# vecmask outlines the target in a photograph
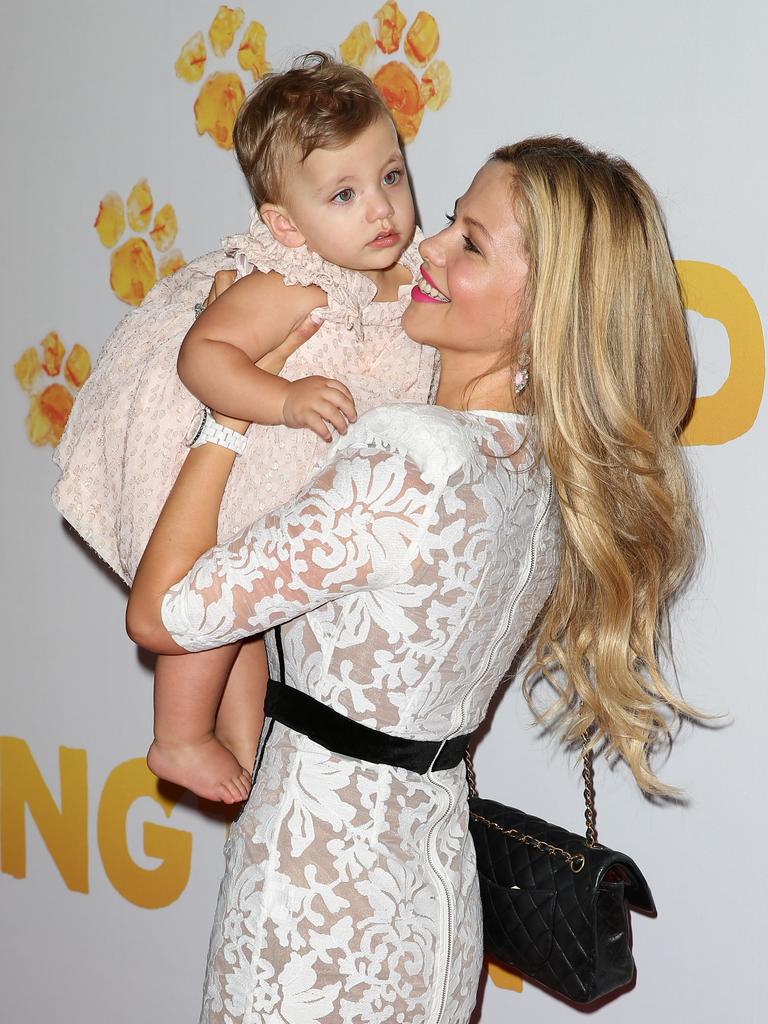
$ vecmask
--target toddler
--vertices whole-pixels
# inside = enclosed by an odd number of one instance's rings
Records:
[[[124,580],[131,582],[153,526],[189,445],[218,442],[239,451],[219,517],[219,539],[224,539],[301,489],[325,443],[359,414],[383,402],[427,401],[434,373],[435,352],[408,341],[399,324],[419,269],[413,202],[394,123],[367,75],[321,54],[309,54],[284,73],[266,76],[242,106],[235,128],[235,149],[256,206],[249,233],[224,240],[239,279],[190,326],[191,306],[208,293],[211,273],[223,265],[215,255],[194,262],[157,286],[109,339],[75,406],[55,457],[63,472],[53,497],[61,513]],[[158,657],[155,674],[155,738],[146,760],[154,773],[209,799],[233,803],[246,798],[261,724],[268,671],[263,642],[259,639],[200,653]],[[317,333],[287,358],[279,377],[258,366],[310,312],[323,323]],[[209,410],[255,424],[243,436],[216,423]]]

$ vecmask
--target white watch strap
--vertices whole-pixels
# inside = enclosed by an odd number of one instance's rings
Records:
[[[209,409],[205,409],[206,419],[194,444],[196,447],[208,442],[216,444],[233,451],[239,455],[244,453],[247,443],[247,438],[242,434],[230,428],[216,422]]]
[[[245,436],[234,430],[218,423],[210,416],[206,426],[207,440],[233,450],[236,454],[241,455],[245,451],[247,440]]]

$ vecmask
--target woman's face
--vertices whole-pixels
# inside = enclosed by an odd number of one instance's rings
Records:
[[[467,192],[457,201],[453,217],[445,229],[420,244],[420,253],[424,262],[402,321],[406,333],[416,342],[432,345],[440,350],[443,360],[453,354],[471,356],[475,371],[482,372],[484,362],[490,365],[503,352],[507,351],[517,312],[523,296],[528,267],[523,248],[523,238],[512,207],[512,172],[509,166],[497,161],[490,161],[480,169]]]

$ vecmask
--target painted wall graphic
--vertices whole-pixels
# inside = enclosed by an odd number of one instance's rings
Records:
[[[151,189],[147,179],[140,179],[132,188],[125,203],[116,192],[108,192],[100,202],[94,225],[102,245],[110,251],[110,267],[109,282],[113,292],[121,301],[133,306],[138,306],[159,278],[168,276],[185,265],[184,257],[178,249],[172,249],[178,230],[176,212],[169,202],[155,211]],[[119,244],[126,227],[126,217],[129,229],[135,233]],[[157,261],[153,249],[159,254]]]
[[[27,439],[37,447],[49,445],[54,448],[60,440],[76,396],[91,372],[91,358],[87,349],[77,342],[69,350],[56,331],[51,331],[35,346],[28,347],[14,364],[14,374],[20,386],[29,396],[29,405],[25,421]]]
[[[184,44],[175,65],[176,76],[193,85],[200,82],[208,66],[209,72],[198,88],[193,108],[198,135],[207,135],[221,149],[231,149],[234,121],[245,96],[257,80],[271,68],[266,58],[266,30],[260,22],[254,20],[240,33],[245,17],[244,10],[221,5],[208,28],[207,40],[199,30]],[[229,54],[237,37],[238,43],[236,53],[237,65],[252,78],[245,81],[239,72],[220,69],[210,70],[208,48],[209,44],[214,57],[221,60]]]
[[[763,1019],[764,1001],[747,958],[737,956],[727,937],[738,933],[755,949],[762,940],[750,887],[705,901],[741,821],[760,819],[766,781],[762,754],[768,695],[753,644],[764,628],[766,423],[764,322],[768,300],[764,253],[768,211],[761,199],[768,144],[760,133],[768,73],[759,42],[768,36],[768,7],[755,0],[734,4],[663,3],[535,4],[336,0],[220,5],[214,0],[167,4],[133,0],[96,19],[86,0],[41,1],[15,7],[4,23],[18,55],[46,52],[47,74],[25,78],[24,104],[8,105],[8,144],[0,171],[10,253],[4,302],[5,371],[0,376],[5,437],[3,586],[3,695],[0,704],[0,903],[10,928],[0,929],[0,984],[8,1020],[48,1024],[52,1005],[61,1024],[194,1020],[229,815],[151,777],[142,757],[151,733],[151,672],[123,633],[125,591],[64,529],[48,498],[57,474],[50,458],[110,329],[159,282],[245,225],[249,202],[231,151],[233,122],[244,98],[262,76],[315,46],[366,72],[382,94],[404,140],[425,230],[433,231],[493,146],[542,131],[574,135],[628,157],[658,190],[665,213],[701,368],[699,391],[682,440],[695,471],[708,545],[703,569],[674,613],[677,668],[685,698],[731,717],[723,728],[685,733],[661,774],[689,790],[689,806],[660,807],[642,799],[623,770],[596,766],[601,839],[633,855],[648,877],[661,912],[655,922],[632,915],[639,980],[634,989],[600,1012],[616,1024],[695,1019],[700,1024]],[[541,740],[514,685],[499,703],[474,758],[482,791],[578,830],[583,809],[573,760]],[[583,1015],[490,961],[481,983],[481,1011],[471,1024],[505,1024],[517,1014],[544,1024],[575,1024]],[[0,67],[3,95],[18,95],[18,67],[11,59]],[[701,985],[727,969],[730,985]]]
[[[441,42],[437,19],[427,11],[419,11],[406,29],[407,19],[396,2],[387,2],[373,15],[374,31],[368,21],[359,22],[339,45],[339,56],[347,63],[362,69],[370,76],[391,112],[402,141],[409,144],[416,138],[426,110],[437,111],[445,104],[451,93],[451,73],[446,63],[436,57]]]
[[[438,111],[450,96],[451,74],[445,62],[437,58],[440,38],[437,20],[427,11],[419,11],[406,29],[407,19],[396,2],[385,2],[373,16],[372,22],[364,21],[357,24],[339,45],[338,52],[342,60],[367,72],[390,109],[403,141],[408,144],[416,138],[426,109]],[[271,69],[267,56],[267,31],[262,23],[253,20],[240,32],[245,19],[244,10],[221,5],[213,18],[206,37],[199,30],[184,43],[175,65],[176,76],[191,84],[201,82],[194,103],[194,115],[198,134],[207,136],[220,148],[231,149],[233,127],[238,110],[253,83]],[[253,78],[245,81],[239,71],[216,68],[203,77],[210,67],[208,47],[219,60],[229,56],[236,41],[236,64]]]

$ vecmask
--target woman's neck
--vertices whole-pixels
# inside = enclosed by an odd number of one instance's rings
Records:
[[[454,366],[452,360],[441,357],[440,380],[434,403],[449,409],[463,411],[482,410],[523,413],[528,411],[528,401],[515,396],[512,388],[509,369],[503,369],[481,376],[484,371],[480,368],[469,368],[463,365]]]

